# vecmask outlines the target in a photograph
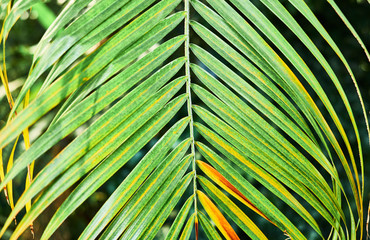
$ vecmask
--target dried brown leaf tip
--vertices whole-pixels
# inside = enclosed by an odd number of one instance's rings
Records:
[[[32,235],[32,239],[35,239],[35,235],[33,227],[33,225],[30,225],[30,230]]]
[[[286,238],[284,239],[286,240],[291,240],[291,238],[289,234],[288,234],[286,230],[284,230],[284,235],[288,237]]]
[[[9,206],[11,206],[11,204],[10,204],[8,195],[6,187],[3,188],[3,189],[6,200]]]

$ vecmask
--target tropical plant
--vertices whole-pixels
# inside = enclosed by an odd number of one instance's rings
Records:
[[[295,239],[306,239],[299,226],[305,224],[321,238],[329,238],[323,228],[331,227],[331,239],[358,239],[364,237],[364,163],[358,121],[355,117],[339,77],[302,27],[287,9],[287,5],[300,13],[322,37],[337,55],[352,78],[366,122],[366,111],[354,76],[344,56],[304,0],[262,0],[258,2],[246,0],[99,0],[71,0],[48,28],[37,46],[29,75],[14,102],[9,89],[5,61],[2,66],[1,77],[11,109],[7,124],[0,131],[0,150],[8,146],[12,149],[6,171],[0,158],[0,189],[4,189],[12,210],[0,232],[1,237],[24,207],[28,210],[18,223],[10,239],[17,239],[50,204],[69,188],[73,188],[49,222],[40,239],[49,239],[59,226],[90,196],[150,143],[150,148],[110,196],[81,234],[79,239],[153,239],[179,202],[178,210],[165,239],[187,239],[201,231],[210,239],[239,239],[237,233],[242,231],[253,239],[267,239],[259,227],[262,221],[281,231],[280,236]],[[2,1],[1,8],[6,17],[0,34],[4,49],[8,34],[20,15],[39,2],[34,0]],[[275,21],[282,23],[296,36],[327,73],[326,82],[313,72],[277,27]],[[34,164],[44,153],[81,127],[73,140],[33,177]],[[335,86],[352,126],[343,126],[340,117],[326,93],[325,86],[331,84]],[[12,193],[12,180],[27,168],[26,189],[15,205]],[[28,129],[46,116],[53,116],[46,131],[30,144]],[[369,54],[357,34],[333,0],[327,1],[361,44],[368,58]],[[13,161],[15,148],[19,138],[23,138],[27,149]],[[296,219],[288,218],[276,203],[285,204],[295,212]],[[347,132],[354,132],[357,147],[351,146]],[[184,33],[173,37],[174,28],[182,28]],[[192,42],[193,35],[199,36],[203,43]],[[43,82],[41,88],[32,88],[41,78]],[[340,178],[338,173],[343,168],[346,178]],[[183,56],[173,60],[175,51]],[[266,192],[272,193],[275,199],[266,197]],[[192,104],[199,97],[201,104]]]

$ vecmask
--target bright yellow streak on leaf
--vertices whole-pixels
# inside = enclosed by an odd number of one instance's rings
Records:
[[[4,172],[3,163],[2,154],[2,150],[0,147],[0,182],[2,182],[4,178]]]
[[[31,163],[31,164],[27,166],[27,175],[26,182],[25,191],[29,188],[31,181],[32,183],[33,174],[34,162]],[[27,127],[26,129],[23,130],[23,134],[24,140],[25,148],[26,152],[30,147],[29,131]],[[24,107],[25,109],[29,102],[29,99],[30,91],[28,91],[25,97],[24,103]],[[30,209],[31,207],[31,201],[26,204],[26,209],[27,213]]]
[[[26,180],[25,191],[27,191],[30,186],[31,183],[33,178],[34,162],[34,161],[29,165],[27,167],[27,175]],[[29,131],[27,127],[26,129],[23,130],[23,134],[24,140],[25,148],[26,152],[30,147]],[[24,109],[29,104],[30,92],[30,90],[28,90],[24,100]],[[26,212],[29,212],[31,209],[31,199],[30,201],[26,203]],[[33,222],[31,222],[30,225],[30,230],[33,237],[34,238]]]
[[[12,168],[13,164],[15,150],[19,139],[19,136],[18,136],[14,143],[11,153],[9,157],[9,158],[7,166],[7,173]],[[10,182],[7,185],[8,197],[10,206],[13,211],[14,208],[14,203],[12,187],[12,181],[8,181]]]

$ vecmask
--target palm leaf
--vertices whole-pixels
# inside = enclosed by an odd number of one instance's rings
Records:
[[[248,0],[185,0],[183,4],[178,0],[106,0],[98,1],[83,0],[69,2],[46,31],[37,46],[29,75],[15,101],[6,125],[0,132],[0,152],[24,131],[48,115],[53,115],[47,130],[35,139],[30,147],[13,161],[13,153],[5,175],[1,156],[0,189],[15,183],[14,179],[33,162],[38,166],[39,160],[47,151],[73,133],[76,137],[44,166],[17,200],[0,232],[2,237],[20,211],[27,205],[27,212],[12,232],[11,239],[17,239],[65,190],[71,190],[42,233],[41,239],[50,239],[64,221],[95,192],[106,183],[121,169],[133,162],[134,166],[84,228],[79,239],[153,239],[161,233],[168,239],[186,239],[203,236],[213,239],[240,239],[241,231],[252,239],[268,239],[268,234],[263,232],[264,226],[276,228],[291,239],[306,239],[305,233],[299,225],[303,223],[319,237],[327,239],[329,233],[319,222],[332,230],[334,238],[362,238],[363,231],[364,164],[359,122],[342,86],[341,79],[305,30],[281,2],[270,0],[261,0],[260,6]],[[352,125],[350,134],[340,113],[335,109],[320,75],[309,67],[290,42],[270,19],[272,14],[279,18],[312,54],[334,85]],[[365,108],[353,73],[341,51],[303,0],[288,0],[322,36],[343,63],[354,83],[363,113]],[[6,13],[2,34],[4,48],[7,35],[22,13],[33,6],[38,1],[18,0]],[[328,1],[358,40],[368,56],[366,47],[334,1]],[[29,91],[41,78],[42,86],[30,103],[22,109],[21,104]],[[285,213],[282,205],[289,207],[298,216],[298,220]],[[148,151],[146,146],[152,142],[156,143]],[[6,71],[1,71],[2,79],[6,80]],[[350,142],[350,135],[355,135],[355,143]],[[170,221],[167,233],[163,228]],[[144,156],[137,161],[139,152]],[[267,9],[258,8],[263,4]]]

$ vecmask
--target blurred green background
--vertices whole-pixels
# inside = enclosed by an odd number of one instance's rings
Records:
[[[31,10],[23,14],[12,30],[6,43],[6,61],[8,76],[13,97],[17,95],[19,90],[28,74],[32,61],[33,52],[45,29],[66,4],[66,0],[53,0],[44,4],[40,4]],[[306,1],[336,42],[351,66],[359,85],[368,114],[369,113],[370,85],[369,75],[370,71],[370,65],[363,51],[358,43],[325,0],[308,0]],[[367,135],[361,109],[354,86],[344,66],[322,38],[317,33],[301,16],[294,8],[286,4],[293,15],[312,38],[314,42],[327,58],[340,80],[353,107],[354,113],[358,120],[364,149],[365,169],[365,180],[366,184],[364,204],[366,211],[369,203],[370,195],[369,183],[370,179],[370,154]],[[100,207],[132,168],[145,152],[143,151],[135,156],[136,160],[131,161],[84,203],[60,228],[53,236],[53,239],[76,239]],[[355,145],[355,138],[344,107],[340,100],[336,90],[332,84],[327,84],[329,80],[322,68],[312,57],[297,38],[289,31],[276,19],[266,9],[262,9],[283,31],[284,36],[288,39],[322,82],[323,86],[337,111],[342,116],[343,124],[348,130],[350,139]],[[365,0],[341,0],[337,3],[359,34],[367,47],[370,42],[370,4]],[[51,217],[70,190],[69,190],[49,207],[37,220],[34,225],[37,240]],[[57,153],[70,142],[73,135],[63,140],[59,145],[55,146],[36,163],[36,172]],[[0,89],[0,128],[4,127],[10,109],[6,99],[4,89],[1,84]],[[3,224],[11,208],[6,203],[3,192],[0,193],[0,226]],[[44,118],[30,131],[31,139],[36,137],[45,130],[51,115]],[[18,177],[15,182],[14,197],[18,198],[24,189],[25,173]],[[269,236],[280,235],[280,240],[285,238],[270,225],[261,222],[260,226]],[[309,239],[315,239],[319,237],[305,228],[303,221],[299,228],[306,234]],[[191,41],[201,45],[200,40],[193,32]],[[290,219],[294,218],[294,212],[287,208],[285,212]],[[30,231],[23,234],[22,239],[31,239]],[[23,151],[23,144],[18,145],[16,156]],[[8,146],[4,151],[3,155],[6,160],[10,150]],[[181,34],[182,28],[178,27],[175,34]],[[287,207],[276,202],[277,207]],[[262,5],[257,0],[255,5]],[[325,234],[331,229],[326,229]],[[35,90],[41,86],[35,86]],[[195,14],[194,18],[199,18]]]

